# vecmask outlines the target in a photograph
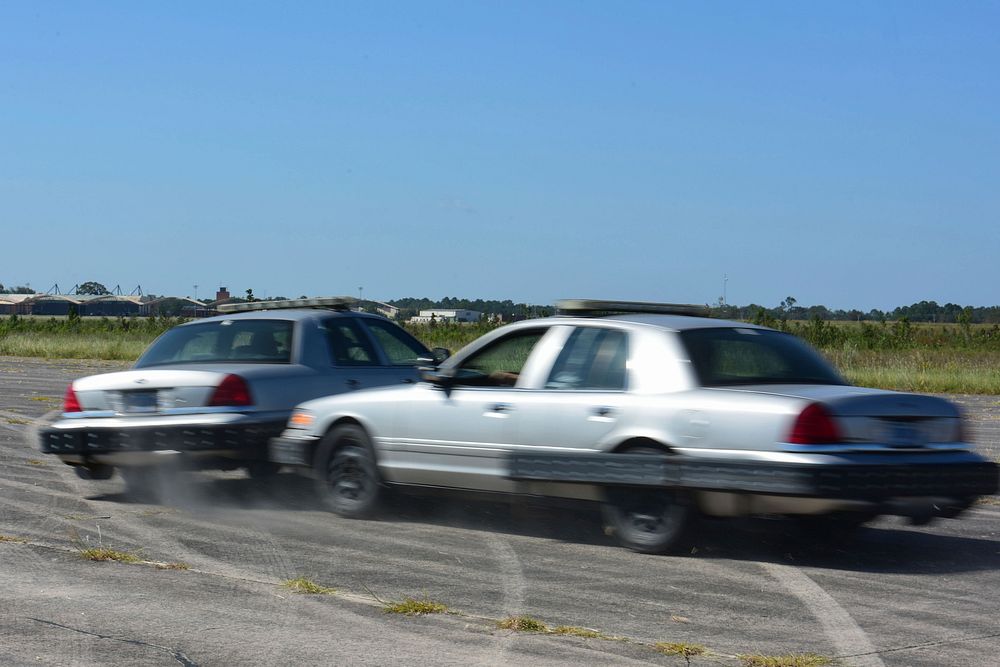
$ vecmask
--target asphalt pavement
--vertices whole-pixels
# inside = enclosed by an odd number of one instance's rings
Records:
[[[320,511],[308,480],[287,472],[265,483],[248,479],[241,471],[191,473],[158,504],[138,503],[124,495],[120,477],[102,482],[80,481],[69,467],[37,451],[32,423],[59,407],[66,383],[75,377],[120,367],[117,363],[0,358],[0,665],[468,664],[686,664],[686,658],[657,651],[658,642],[704,646],[707,653],[690,657],[690,665],[741,665],[740,655],[818,654],[855,666],[997,665],[1000,652],[1000,498],[990,497],[962,517],[915,528],[896,518],[879,519],[850,542],[832,546],[806,543],[780,520],[708,522],[684,556],[643,556],[620,548],[603,534],[594,510],[453,497],[396,497],[377,521],[351,521]],[[1000,458],[1000,397],[959,396],[976,440],[992,458]],[[497,620],[525,614],[552,626],[569,626],[599,631],[598,638],[499,629]],[[409,597],[445,603],[450,613],[414,617],[386,613],[382,605]],[[103,547],[140,555],[140,564],[83,560],[81,549]],[[336,591],[327,595],[295,594],[281,584],[301,576]]]

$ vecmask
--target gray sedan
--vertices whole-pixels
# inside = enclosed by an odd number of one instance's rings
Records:
[[[246,468],[251,476],[266,476],[279,467],[267,459],[266,440],[282,431],[294,405],[312,398],[384,385],[416,382],[418,378],[417,364],[432,355],[423,344],[386,318],[348,310],[354,299],[334,297],[317,299],[253,303],[230,307],[237,312],[185,323],[162,334],[140,357],[131,370],[79,378],[67,387],[62,417],[39,430],[41,451],[57,456],[87,479],[108,479],[118,467],[132,491],[147,492],[154,474],[166,462],[182,467]]]
[[[941,398],[852,387],[816,352],[793,335],[758,326],[695,316],[691,309],[648,303],[576,301],[562,303],[562,316],[521,322],[498,329],[471,344],[416,384],[312,400],[297,407],[284,434],[271,442],[271,459],[310,469],[329,508],[347,517],[373,511],[385,485],[409,485],[574,498],[602,503],[606,520],[623,545],[655,553],[677,545],[697,515],[789,514],[830,534],[854,527],[880,514],[908,515],[916,522],[958,515],[979,496],[997,490],[997,466],[971,451],[957,407]]]

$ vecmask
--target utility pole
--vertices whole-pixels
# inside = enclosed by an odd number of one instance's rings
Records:
[[[723,289],[723,306],[727,305],[727,286],[728,278],[727,274],[724,274]]]
[[[194,298],[197,302],[198,298],[198,284],[194,284],[193,286],[194,290]]]
[[[363,292],[363,287],[361,286],[358,287],[359,295],[359,301],[363,300],[362,294]]]

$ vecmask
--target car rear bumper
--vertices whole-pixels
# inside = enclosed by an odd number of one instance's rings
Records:
[[[61,420],[39,429],[39,444],[42,452],[56,455],[68,463],[78,463],[93,461],[110,464],[135,465],[142,462],[145,454],[179,453],[227,455],[234,458],[266,459],[267,439],[283,430],[287,417],[285,413],[249,414],[234,414],[230,413],[176,417],[122,418]]]
[[[876,502],[885,502],[901,498],[948,498],[967,499],[995,493],[998,487],[998,465],[970,452],[893,457],[862,455],[812,456],[805,460],[766,461],[716,457],[662,456],[605,453],[564,455],[554,454],[515,453],[510,456],[508,477],[514,480],[593,484],[592,485],[679,488],[764,495]]]

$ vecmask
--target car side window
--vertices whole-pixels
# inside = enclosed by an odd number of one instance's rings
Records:
[[[627,338],[624,332],[599,327],[579,327],[571,334],[555,362],[545,386],[548,389],[575,390],[624,390],[626,381]]]
[[[420,357],[429,355],[428,350],[418,341],[397,326],[390,323],[374,319],[366,319],[365,324],[385,353],[390,365],[415,365]]]
[[[470,386],[487,386],[510,387],[515,385],[522,369],[535,346],[545,333],[546,329],[541,328],[517,331],[491,343],[465,360],[458,366],[456,374],[456,384]]]
[[[354,320],[345,317],[330,319],[325,322],[326,335],[331,355],[334,365],[353,366],[360,366],[379,365],[378,355],[364,332]]]

